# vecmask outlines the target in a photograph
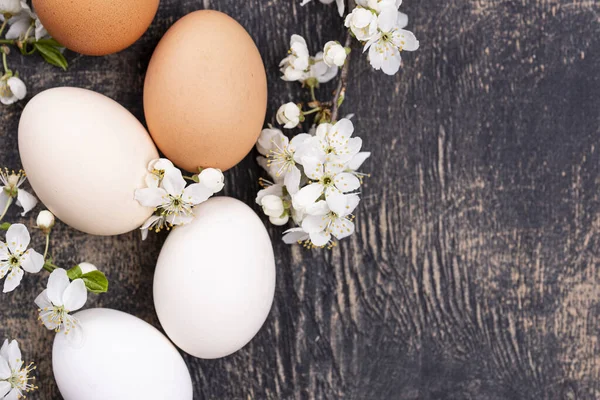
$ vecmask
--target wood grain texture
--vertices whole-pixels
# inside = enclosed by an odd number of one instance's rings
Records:
[[[363,200],[357,212],[357,233],[331,252],[288,247],[279,240],[281,229],[269,226],[277,260],[277,289],[272,312],[258,336],[244,349],[226,359],[206,361],[184,356],[194,379],[195,399],[600,399],[600,79],[600,7],[596,1],[524,0],[405,0],[403,10],[411,16],[410,26],[422,43],[417,53],[404,53],[405,67],[395,78],[373,71],[357,48],[352,58],[346,102],[341,113],[355,113],[357,132],[373,155],[363,168],[373,176],[363,186]],[[342,24],[334,9],[316,1],[302,8],[297,0],[163,0],[154,24],[139,42],[122,53],[96,59],[67,53],[72,66],[66,74],[34,59],[12,55],[9,60],[29,84],[30,96],[50,87],[69,85],[93,89],[117,100],[143,121],[142,94],[144,72],[156,43],[171,24],[188,12],[206,7],[225,11],[243,24],[254,38],[269,70],[269,121],[280,104],[305,96],[297,85],[280,81],[277,66],[293,33],[303,34],[314,52],[328,40],[343,38]],[[87,260],[106,270],[111,282],[110,295],[92,296],[88,306],[109,307],[129,312],[159,327],[152,303],[152,274],[164,235],[142,242],[137,232],[111,238],[90,237],[59,224],[55,236],[54,257],[67,264]],[[38,325],[33,299],[44,288],[46,277],[29,275],[17,292],[0,296],[0,336],[19,338],[26,358],[37,362],[40,390],[31,399],[60,399],[50,371],[53,334]],[[253,205],[260,171],[252,154],[227,174],[225,193]],[[0,108],[0,165],[18,167],[17,130],[20,105]],[[9,220],[34,223],[34,214],[22,219],[13,208]],[[327,98],[335,87],[334,81],[319,90]]]

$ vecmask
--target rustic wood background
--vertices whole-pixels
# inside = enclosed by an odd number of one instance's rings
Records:
[[[363,200],[357,213],[357,234],[332,251],[309,251],[280,242],[281,228],[269,227],[277,259],[277,287],[273,309],[262,330],[246,348],[223,360],[205,361],[184,355],[194,380],[196,399],[600,399],[600,91],[600,7],[596,1],[524,0],[406,0],[402,8],[411,18],[410,26],[422,43],[417,53],[404,53],[405,69],[393,78],[372,70],[358,49],[353,53],[347,100],[341,113],[355,113],[357,132],[373,155],[363,169],[373,175],[363,186]],[[180,16],[203,7],[221,10],[240,20],[254,38],[264,58],[269,78],[269,122],[279,104],[305,96],[298,85],[280,81],[277,65],[286,52],[290,34],[303,34],[314,52],[330,39],[343,39],[342,24],[333,7],[314,2],[302,8],[299,0],[163,0],[155,21],[141,41],[122,53],[96,59],[66,52],[72,67],[65,73],[34,58],[11,55],[10,61],[29,85],[29,97],[47,88],[66,85],[93,89],[122,103],[143,121],[142,92],[145,68],[160,37]],[[141,242],[138,231],[118,237],[89,237],[60,224],[56,229],[53,253],[64,265],[86,260],[101,266],[112,284],[108,295],[92,296],[87,307],[108,307],[129,312],[159,327],[152,300],[153,270],[164,235]],[[61,399],[50,370],[53,334],[39,325],[33,300],[46,284],[46,275],[28,276],[16,293],[0,295],[0,337],[19,338],[26,358],[36,362],[40,389],[30,399]],[[252,205],[261,172],[252,155],[228,173],[225,193]],[[0,164],[18,169],[17,129],[22,104],[0,108]],[[33,224],[37,210],[23,220],[13,207],[7,220]],[[334,81],[319,90],[321,97],[329,97],[335,85]],[[34,241],[41,248],[40,233]]]

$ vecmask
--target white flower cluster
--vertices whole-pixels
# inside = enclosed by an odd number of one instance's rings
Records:
[[[186,186],[186,180],[179,169],[174,166],[170,160],[164,158],[151,161],[148,166],[148,173],[146,179],[147,188],[136,189],[134,197],[141,205],[155,208],[155,213],[141,226],[142,239],[146,239],[149,229],[159,233],[163,228],[169,229],[173,226],[187,224],[194,218],[194,206],[204,202],[214,194],[222,190],[224,186],[224,177],[220,170],[212,168],[202,169],[199,174],[187,178],[196,182]]]
[[[283,239],[288,244],[300,242],[309,247],[322,247],[335,245],[334,239],[342,239],[354,233],[353,213],[360,200],[358,192],[364,175],[357,171],[364,161],[371,155],[367,152],[360,152],[362,141],[359,137],[352,137],[355,128],[349,119],[342,119],[333,125],[329,123],[320,123],[312,133],[300,133],[290,140],[278,129],[269,128],[262,131],[257,144],[257,149],[262,156],[258,157],[258,162],[268,173],[272,180],[261,180],[264,187],[258,194],[256,200],[273,225],[285,225],[291,218],[297,226],[285,232]]]
[[[290,40],[290,48],[286,57],[280,62],[280,70],[283,75],[282,79],[286,81],[297,81],[309,86],[315,86],[321,83],[325,83],[331,80],[337,75],[339,67],[343,66],[347,55],[346,49],[338,43],[333,41],[329,42],[325,45],[324,50],[318,53],[314,56],[310,56],[308,48],[305,40],[302,36],[294,34]]]
[[[36,14],[24,0],[0,0],[0,40],[4,29],[8,26],[3,42],[5,44],[12,44],[18,47],[23,55],[39,52],[46,61],[62,68],[66,68],[66,61],[62,55],[63,48],[57,43],[51,39],[47,31]],[[9,105],[25,98],[27,94],[26,84],[20,79],[19,74],[7,68],[6,57],[9,53],[9,48],[5,46],[0,46],[0,54],[3,58],[4,73],[0,77],[0,103]],[[27,48],[33,39],[35,41],[32,49]],[[52,57],[47,56],[52,53]]]
[[[335,0],[340,17],[341,16],[343,16],[345,11],[345,0]],[[320,0],[321,3],[326,4],[330,4],[334,2],[334,0]],[[312,1],[313,0],[303,0],[301,4],[303,6],[308,3]]]
[[[39,388],[35,384],[35,378],[28,375],[37,368],[31,363],[26,365],[23,361],[18,342],[15,340],[9,341],[5,340],[0,350],[0,399],[7,400],[16,400],[25,398],[26,394]]]
[[[404,29],[408,23],[407,15],[397,11],[403,0],[356,0],[357,6],[346,16],[345,25],[359,41],[364,42],[364,51],[368,51],[368,57],[373,69],[380,70],[389,75],[394,75],[401,67],[401,51],[416,51],[419,47],[419,43],[414,34]]]

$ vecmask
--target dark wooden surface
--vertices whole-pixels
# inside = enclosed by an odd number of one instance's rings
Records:
[[[402,8],[411,16],[410,26],[422,43],[417,53],[404,53],[405,69],[393,78],[374,71],[356,50],[350,68],[348,97],[341,113],[355,113],[357,132],[373,155],[363,168],[373,176],[363,186],[363,200],[357,212],[357,234],[332,251],[288,247],[280,241],[281,228],[270,228],[277,260],[277,290],[271,314],[257,337],[239,353],[221,360],[205,361],[184,356],[194,380],[196,399],[600,399],[600,72],[600,8],[595,1],[521,0],[406,0]],[[225,11],[243,23],[257,43],[269,72],[269,121],[280,103],[299,99],[300,87],[280,80],[277,66],[293,33],[305,35],[313,52],[329,40],[343,38],[342,22],[333,9],[317,2],[301,8],[298,0],[163,0],[156,20],[141,41],[120,54],[95,59],[67,52],[71,67],[65,74],[30,57],[11,56],[10,60],[29,84],[30,96],[50,87],[69,85],[93,89],[117,100],[143,120],[142,91],[145,67],[160,36],[183,14],[206,7]],[[112,284],[109,295],[91,296],[88,307],[101,306],[127,311],[159,327],[152,300],[153,269],[164,235],[141,242],[138,232],[110,238],[86,236],[60,224],[55,232],[54,257],[66,264],[87,260],[106,270]],[[26,358],[37,362],[40,389],[31,399],[59,399],[50,368],[53,335],[38,324],[33,300],[46,284],[46,276],[27,276],[17,292],[0,296],[0,335],[19,338]],[[252,155],[227,174],[226,194],[252,205],[261,172]],[[21,107],[0,108],[0,164],[18,168],[17,128]],[[319,90],[327,98],[335,86],[332,82]],[[8,220],[22,221],[13,208]],[[25,220],[33,225],[35,212]]]

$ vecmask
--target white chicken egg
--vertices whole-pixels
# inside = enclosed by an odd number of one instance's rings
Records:
[[[192,382],[187,366],[178,351],[165,336],[152,326],[140,319],[126,313],[114,310],[97,308],[85,310],[74,314],[79,320],[83,329],[81,340],[74,342],[62,333],[57,334],[54,342],[52,363],[54,375],[59,389],[65,400],[129,400],[133,399],[156,400],[174,399],[181,400],[191,400],[193,396]]]
[[[131,113],[110,98],[85,89],[62,87],[47,90],[35,96],[24,109],[19,123],[19,152],[24,169],[36,194],[48,209],[64,222],[74,228],[87,233],[99,235],[114,235],[128,232],[140,226],[153,213],[154,209],[141,206],[134,198],[135,189],[143,187],[148,163],[159,155],[147,131]]]
[[[224,357],[242,348],[257,334],[267,317],[273,301],[275,285],[275,264],[271,241],[261,219],[244,203],[229,197],[215,197],[198,206],[195,219],[188,225],[177,227],[170,233],[160,253],[154,277],[154,303],[161,324],[170,339],[184,351],[196,357],[208,359]]]

